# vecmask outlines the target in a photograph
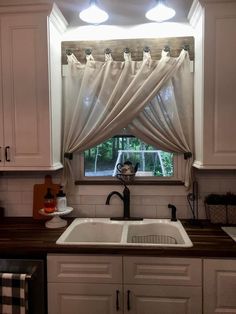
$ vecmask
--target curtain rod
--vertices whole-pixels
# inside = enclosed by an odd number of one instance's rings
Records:
[[[65,52],[67,56],[72,54],[74,49],[72,48],[67,48]],[[84,50],[85,54],[86,55],[90,55],[92,54],[92,50],[91,48],[87,48]],[[185,44],[180,48],[188,51],[190,50],[190,46],[188,44]],[[165,52],[169,52],[171,51],[171,47],[167,45],[165,45],[163,49]],[[109,48],[106,48],[104,51],[105,54],[111,54],[112,52],[113,51]],[[146,53],[151,51],[149,47],[147,46],[146,45],[143,49],[144,53],[145,51]],[[129,54],[127,53],[131,53],[130,49],[127,47],[125,48],[124,48],[123,52]]]

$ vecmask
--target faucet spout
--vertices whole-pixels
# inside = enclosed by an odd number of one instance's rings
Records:
[[[108,205],[110,204],[110,200],[113,195],[117,195],[123,202],[123,215],[122,219],[129,219],[130,217],[130,191],[126,185],[123,191],[123,196],[120,192],[116,191],[113,191],[108,194],[106,201],[106,205]]]
[[[109,205],[110,204],[110,200],[113,195],[116,195],[120,197],[123,202],[123,196],[117,191],[113,191],[109,193],[106,200],[106,205]]]

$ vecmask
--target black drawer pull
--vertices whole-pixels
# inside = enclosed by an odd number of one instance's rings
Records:
[[[127,309],[129,312],[131,308],[130,305],[130,290],[127,290]]]
[[[10,148],[10,146],[6,146],[5,149],[5,160],[8,162],[10,162],[10,158],[8,157]]]
[[[116,311],[119,311],[120,307],[119,306],[119,292],[120,294],[119,290],[116,290]]]

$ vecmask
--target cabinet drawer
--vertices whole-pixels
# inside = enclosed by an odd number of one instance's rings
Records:
[[[202,284],[202,262],[200,259],[180,258],[170,258],[148,257],[124,257],[124,279],[125,283],[130,284],[155,284],[166,285],[199,286]]]
[[[83,255],[67,255],[49,254],[47,257],[48,279],[48,282],[67,282],[90,283],[118,283],[122,282],[122,257],[117,256]]]

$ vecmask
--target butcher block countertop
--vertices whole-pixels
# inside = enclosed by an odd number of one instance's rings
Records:
[[[171,257],[216,257],[236,258],[236,243],[218,226],[212,225],[205,221],[200,225],[193,225],[187,220],[182,222],[189,236],[193,243],[193,247],[189,248],[166,248],[122,247],[112,245],[108,246],[62,246],[55,244],[58,238],[66,228],[54,229],[49,229],[45,228],[44,221],[39,221],[29,217],[21,217],[17,218],[2,218],[0,222],[0,258],[14,258],[18,257],[39,258],[45,258],[47,253],[88,254],[109,254],[132,255],[158,256]],[[69,224],[74,219],[68,219]]]

